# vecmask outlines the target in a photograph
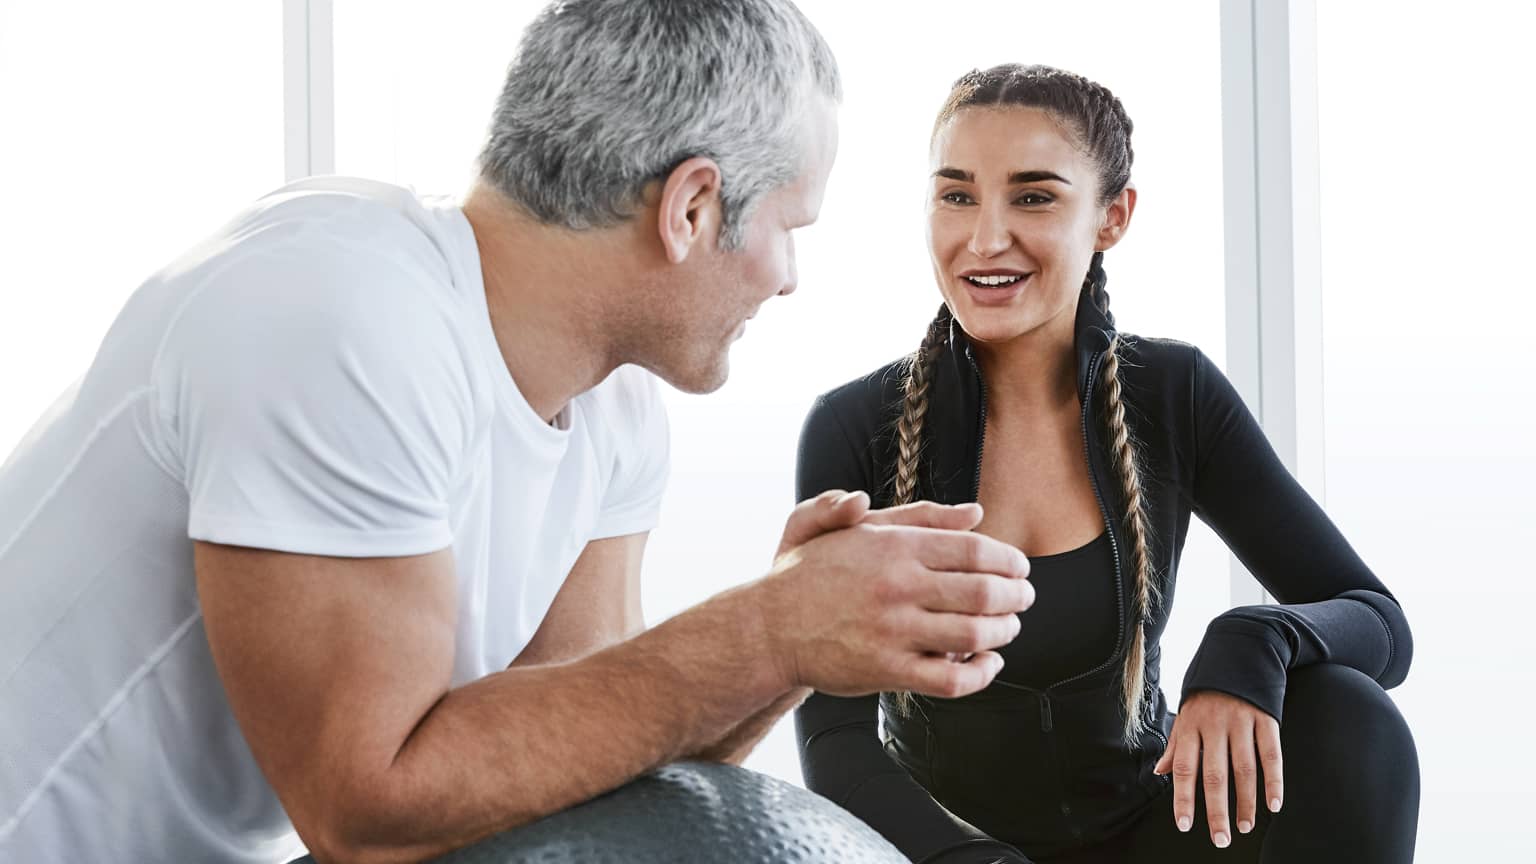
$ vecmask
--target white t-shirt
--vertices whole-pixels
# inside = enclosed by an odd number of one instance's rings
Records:
[[[330,556],[405,556],[452,547],[457,574],[454,686],[507,667],[529,641],[587,541],[651,530],[668,474],[668,429],[654,376],[627,366],[569,404],[552,427],[526,404],[503,362],[490,325],[475,237],[461,210],[450,200],[421,200],[409,189],[349,178],[315,178],[275,191],[144,284],[119,314],[87,375],[44,417],[0,470],[0,862],[282,862],[298,848],[292,828],[236,726],[210,657],[195,590],[191,539]]]

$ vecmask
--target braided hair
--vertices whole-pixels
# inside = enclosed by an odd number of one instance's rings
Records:
[[[1106,88],[1083,77],[1047,66],[1007,64],[968,73],[956,82],[935,123],[934,134],[961,110],[973,107],[1033,107],[1045,110],[1068,126],[1098,168],[1099,206],[1108,206],[1128,186],[1133,155],[1130,140],[1133,125],[1119,100]],[[1125,507],[1122,522],[1131,542],[1130,559],[1133,578],[1133,634],[1124,659],[1121,691],[1126,743],[1131,743],[1147,725],[1148,704],[1145,680],[1145,631],[1157,594],[1152,566],[1146,501],[1142,491],[1140,452],[1127,427],[1119,371],[1124,345],[1118,332],[1106,351],[1102,373],[1105,396],[1104,422],[1111,451],[1111,461]],[[909,357],[903,383],[902,412],[896,424],[897,454],[892,505],[910,503],[916,496],[923,428],[933,367],[944,348],[952,314],[946,305],[931,323],[920,348]],[[1095,253],[1082,287],[1091,301],[1112,321],[1101,252]],[[895,706],[904,714],[911,710],[911,693],[898,692]]]

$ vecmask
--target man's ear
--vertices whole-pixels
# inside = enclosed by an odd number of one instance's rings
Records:
[[[658,232],[668,259],[673,264],[681,263],[700,240],[716,238],[722,221],[721,202],[721,172],[715,161],[706,157],[693,157],[681,163],[667,176],[662,187],[658,210]]]
[[[1128,183],[1125,189],[1108,205],[1104,221],[1099,230],[1094,248],[1096,252],[1101,252],[1113,247],[1122,239],[1130,223],[1137,200],[1137,193],[1134,185]]]

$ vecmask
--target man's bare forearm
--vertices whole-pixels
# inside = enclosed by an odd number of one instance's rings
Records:
[[[718,762],[740,765],[782,717],[800,705],[814,691],[809,688],[797,688],[787,692],[767,707],[738,725],[723,738],[704,750],[687,757],[692,760]]]
[[[767,715],[769,706],[787,702],[788,683],[767,654],[766,637],[745,588],[723,594],[630,640],[568,664],[508,669],[447,693],[420,722],[383,775],[369,780],[370,791],[356,796],[362,802],[342,818],[334,852],[346,857],[380,861],[420,860],[537,819],[610,790],[658,766],[712,748],[748,718]],[[772,723],[748,736],[753,744]]]

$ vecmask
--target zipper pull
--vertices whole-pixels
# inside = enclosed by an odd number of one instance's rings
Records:
[[[1047,693],[1042,692],[1040,696],[1040,719],[1042,732],[1049,732],[1053,731],[1053,721],[1050,698]]]

